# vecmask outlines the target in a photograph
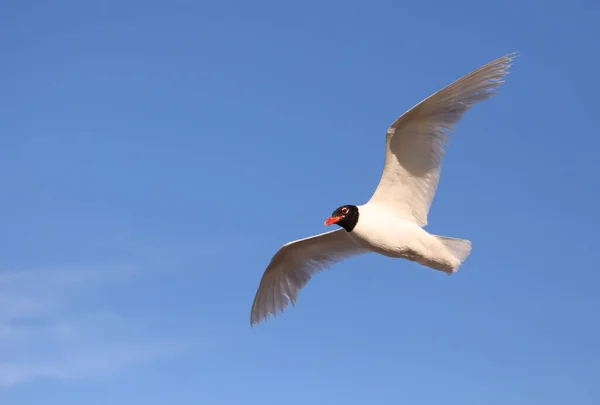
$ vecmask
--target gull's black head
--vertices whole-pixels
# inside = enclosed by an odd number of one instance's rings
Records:
[[[328,219],[323,223],[327,226],[335,224],[343,228],[348,232],[351,232],[357,224],[359,217],[359,211],[357,206],[353,205],[345,205],[337,208]]]

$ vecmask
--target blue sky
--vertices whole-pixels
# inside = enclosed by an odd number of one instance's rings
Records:
[[[0,401],[1,405],[58,404],[331,404],[598,404],[600,397],[597,251],[599,214],[597,108],[599,58],[597,18],[600,2],[508,1],[501,5],[475,1],[368,2],[120,1],[5,1],[0,7],[0,111],[0,214]],[[287,241],[324,231],[323,220],[338,205],[368,201],[382,170],[385,129],[400,114],[431,93],[490,60],[513,51],[522,52],[499,95],[473,108],[458,126],[446,158],[440,186],[430,214],[429,232],[473,240],[473,254],[453,278],[408,262],[370,255],[350,260],[314,278],[300,294],[297,307],[252,329],[248,314],[261,274],[274,252]]]

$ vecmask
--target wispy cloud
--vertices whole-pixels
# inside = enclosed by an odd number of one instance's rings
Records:
[[[80,297],[109,284],[126,282],[137,272],[133,266],[111,266],[110,268],[78,270],[42,270],[7,272],[0,272],[0,386],[5,387],[41,378],[62,379],[72,379],[113,372],[131,365],[175,354],[183,348],[181,342],[148,339],[141,329],[135,327],[117,314],[103,311],[101,307],[82,312],[78,307]]]

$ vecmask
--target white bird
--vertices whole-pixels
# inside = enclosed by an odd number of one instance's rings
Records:
[[[427,222],[428,212],[438,185],[444,150],[454,126],[471,106],[494,95],[517,54],[513,53],[497,59],[466,75],[422,101],[399,117],[387,130],[384,169],[377,188],[369,201],[362,205],[345,205],[337,208],[325,222],[326,227],[335,223],[340,229],[287,243],[278,250],[264,272],[251,309],[251,326],[284,310],[290,301],[295,305],[298,293],[315,274],[347,258],[371,252],[394,258],[403,258],[449,274],[455,273],[471,252],[471,241],[431,234],[423,229]]]

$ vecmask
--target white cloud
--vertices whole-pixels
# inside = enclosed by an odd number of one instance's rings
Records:
[[[115,313],[104,312],[101,307],[83,313],[78,306],[78,298],[108,284],[125,282],[137,272],[132,266],[111,266],[111,268],[79,270],[45,270],[0,272],[0,386],[5,387],[41,378],[60,379],[75,379],[94,375],[110,373],[131,365],[173,355],[184,348],[180,341],[148,340],[143,332]]]

